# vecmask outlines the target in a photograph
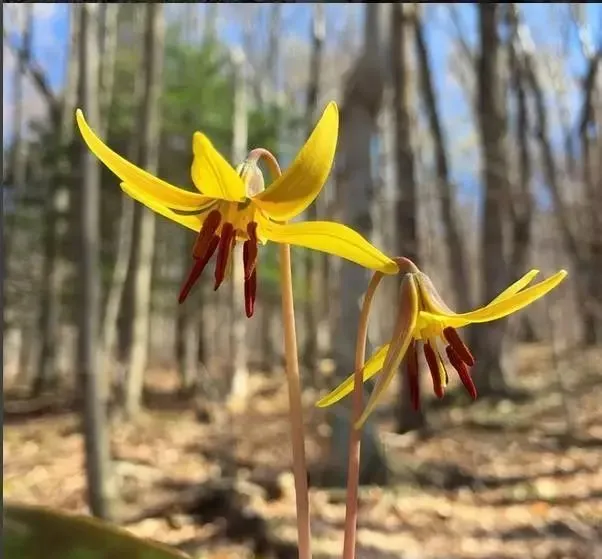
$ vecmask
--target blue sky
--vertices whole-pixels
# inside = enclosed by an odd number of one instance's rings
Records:
[[[448,64],[452,41],[457,32],[450,18],[447,6],[440,4],[432,4],[427,7],[425,22],[441,109],[446,125],[447,134],[457,140],[457,146],[466,141],[468,145],[474,128],[465,94],[450,76]],[[63,81],[68,35],[68,4],[35,5],[33,55],[46,73],[53,88],[59,90]],[[568,18],[567,4],[555,4],[533,3],[520,5],[538,50],[552,53],[559,52],[562,42],[561,26]],[[287,39],[296,38],[299,42],[309,39],[312,5],[307,3],[283,4],[283,33]],[[361,33],[361,4],[326,4],[328,42],[331,47],[340,35],[350,16],[358,19],[357,28]],[[244,19],[242,7],[230,4],[220,6],[219,33],[227,44],[241,44]],[[476,10],[474,4],[455,4],[463,36],[470,45],[474,45],[477,38]],[[463,183],[479,181],[474,164],[474,155],[468,147],[464,154],[459,151],[454,158],[454,167],[461,176]],[[11,123],[11,101],[12,73],[10,64],[4,64],[3,108],[4,138],[10,137]],[[584,65],[579,49],[576,32],[570,33],[569,70],[576,76],[583,75]],[[602,31],[602,9],[599,3],[586,5],[586,14],[594,36],[599,38]],[[575,110],[580,99],[578,92],[569,96],[569,104]],[[43,112],[43,103],[39,98],[31,103],[31,107]],[[201,16],[206,8],[206,4],[198,4]],[[11,5],[4,4],[3,9],[6,14]],[[12,34],[13,41],[18,42],[18,37]],[[7,61],[7,50],[5,46],[4,55]],[[263,22],[268,16],[265,9]],[[35,96],[35,92],[29,91],[30,95]]]

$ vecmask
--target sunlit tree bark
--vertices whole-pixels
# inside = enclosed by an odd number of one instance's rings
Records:
[[[56,146],[57,154],[53,173],[49,180],[49,191],[45,199],[44,270],[40,296],[41,307],[39,328],[40,336],[40,353],[32,392],[37,395],[50,383],[55,380],[56,370],[56,356],[59,339],[61,304],[64,291],[63,287],[67,272],[67,264],[61,254],[60,245],[68,230],[68,213],[70,205],[70,173],[72,166],[73,117],[77,95],[77,87],[81,61],[78,60],[79,43],[81,43],[79,13],[77,7],[71,6],[69,54],[67,69],[67,79],[60,111],[52,122],[56,135]]]
[[[304,313],[304,328],[306,339],[304,351],[304,361],[311,371],[313,384],[319,387],[320,379],[320,345],[319,335],[327,335],[327,287],[324,282],[325,276],[323,268],[327,265],[327,259],[321,254],[307,251],[305,264],[306,268],[305,283],[306,287]],[[325,9],[323,4],[316,3],[313,7],[312,36],[309,79],[307,85],[306,108],[306,122],[308,131],[310,131],[318,112],[319,92],[323,58],[324,43],[326,30]],[[319,197],[307,210],[307,219],[312,220],[318,219],[323,208],[323,198]]]
[[[144,380],[144,374],[148,359],[153,260],[155,240],[155,215],[149,210],[141,205],[136,205],[134,215],[134,243],[135,247],[133,263],[133,314],[132,343],[130,352],[125,405],[126,414],[132,418],[139,412]],[[144,96],[139,125],[141,142],[140,165],[150,173],[156,174],[158,167],[160,128],[160,99],[162,83],[163,57],[165,34],[164,8],[162,4],[146,4],[144,80]]]
[[[84,398],[83,413],[86,471],[88,494],[88,503],[92,514],[101,518],[111,518],[115,495],[111,472],[108,426],[105,407],[101,399],[103,383],[100,376],[99,363],[100,279],[100,168],[98,159],[82,144],[81,160],[82,176],[80,203],[80,243],[79,274],[81,285],[81,297],[79,323],[78,368]],[[81,15],[80,63],[81,67],[81,105],[91,126],[97,126],[100,118],[98,91],[98,70],[100,61],[98,46],[98,4],[84,3],[77,5]]]
[[[393,85],[393,105],[395,121],[394,157],[396,164],[396,180],[398,191],[396,212],[398,252],[421,266],[421,257],[417,219],[419,211],[418,187],[416,174],[415,147],[414,131],[417,125],[415,106],[416,98],[416,76],[412,63],[413,43],[415,28],[416,7],[410,3],[396,3],[392,7],[390,42]],[[421,427],[426,423],[422,411],[414,411],[409,402],[409,394],[406,383],[407,379],[405,363],[400,367],[401,393],[398,405],[398,418],[397,431],[404,432]]]
[[[502,53],[503,49],[498,28],[501,9],[499,4],[478,4],[479,20],[480,50],[477,68],[478,94],[477,108],[482,162],[483,204],[481,219],[481,297],[486,301],[493,300],[508,284],[508,272],[504,238],[505,222],[508,216],[509,195],[507,129],[507,109],[505,99],[505,72]],[[505,338],[507,330],[507,320],[498,320],[475,329],[473,347],[478,359],[473,376],[481,396],[502,392],[507,389],[505,363],[503,359]]]
[[[340,214],[336,217],[369,239],[372,230],[371,207],[373,185],[371,148],[374,135],[378,132],[378,117],[381,107],[384,88],[384,71],[381,57],[382,51],[379,16],[383,4],[366,4],[364,48],[346,81],[341,109],[341,129],[338,153],[337,187],[341,192]],[[346,378],[354,369],[354,351],[359,315],[358,301],[368,285],[369,277],[365,269],[344,261],[341,266],[340,285],[341,308],[334,347],[337,381]],[[336,470],[338,479],[332,481],[341,485],[345,485],[350,421],[349,397],[345,402],[334,407],[331,412],[331,461]],[[365,483],[383,481],[387,471],[373,423],[369,420],[365,425],[362,435],[362,470],[360,474],[361,481]]]

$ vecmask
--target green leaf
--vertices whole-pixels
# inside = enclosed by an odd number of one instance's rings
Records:
[[[3,524],[3,556],[7,559],[117,559],[122,557],[129,559],[190,559],[187,555],[163,545],[138,538],[126,531],[92,517],[70,515],[62,512],[43,507],[15,504],[5,504]]]

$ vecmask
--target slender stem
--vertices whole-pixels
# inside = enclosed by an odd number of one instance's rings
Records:
[[[309,497],[307,475],[303,416],[295,321],[290,248],[289,244],[280,244],[280,267],[282,302],[282,312],[284,332],[284,343],[289,400],[289,415],[291,426],[291,434],[293,461],[293,473],[295,486],[299,559],[311,559],[311,539]],[[247,160],[257,160],[261,157],[265,158],[271,173],[276,177],[280,176],[281,172],[276,159],[269,151],[259,148],[252,151],[248,156]]]
[[[280,248],[280,265],[285,352],[287,377],[289,393],[289,414],[291,425],[291,430],[293,457],[293,472],[295,484],[299,559],[311,559],[311,539],[309,501],[304,440],[304,430],[296,335],[292,283],[290,245],[282,244]]]
[[[368,287],[361,310],[355,352],[354,375],[354,387],[352,397],[352,414],[350,426],[348,461],[348,474],[346,494],[346,508],[343,552],[342,559],[355,559],[358,507],[358,495],[360,464],[361,438],[361,429],[356,429],[354,426],[361,416],[363,409],[363,370],[368,329],[370,307],[377,288],[383,277],[382,273],[376,272],[373,276]]]

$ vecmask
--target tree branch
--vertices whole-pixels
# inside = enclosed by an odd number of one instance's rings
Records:
[[[583,83],[584,97],[583,104],[581,109],[578,127],[579,133],[582,137],[585,134],[587,126],[593,117],[593,99],[596,86],[597,73],[598,73],[602,56],[602,51],[598,50],[590,59],[588,71]]]
[[[28,56],[26,49],[18,47],[11,41],[5,28],[3,28],[3,36],[5,43],[19,60],[25,61],[26,68],[38,89],[46,100],[52,117],[58,118],[60,111],[60,101],[53,92],[46,74],[40,66]]]
[[[472,68],[476,68],[476,56],[471,48],[465,38],[465,30],[462,29],[462,25],[455,4],[448,4],[448,11],[452,23],[456,31],[456,38],[461,48],[462,53]]]

